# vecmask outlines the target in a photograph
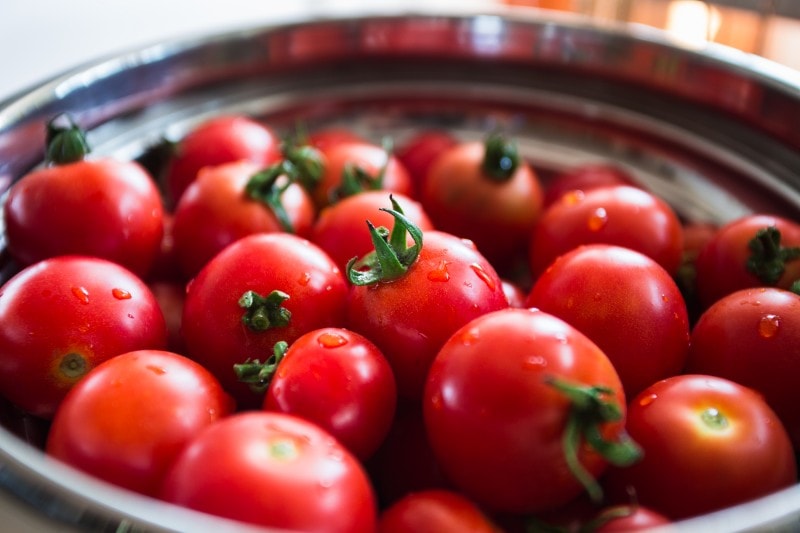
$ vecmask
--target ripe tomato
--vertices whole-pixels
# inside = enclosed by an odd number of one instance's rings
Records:
[[[278,411],[295,415],[315,423],[326,430],[362,461],[368,459],[380,445],[388,432],[393,420],[397,398],[395,381],[390,366],[376,346],[362,335],[340,328],[323,328],[306,333],[292,343],[276,366],[264,398],[263,409],[270,411]]]
[[[789,486],[797,482],[794,454],[789,437],[780,421],[760,395],[751,389],[719,377],[686,373],[657,382],[634,398],[628,408],[627,430],[643,450],[643,460],[626,468],[615,468],[609,471],[604,482],[612,499],[625,500],[631,488],[641,504],[672,519],[680,519],[709,512],[750,500]]]
[[[526,256],[524,247],[541,211],[543,195],[539,179],[534,170],[517,154],[515,144],[497,135],[492,135],[484,142],[465,142],[451,148],[439,156],[431,166],[420,194],[421,202],[437,229],[472,240],[483,255],[499,268],[504,269],[516,255]]]
[[[423,491],[410,494],[397,501],[380,514],[377,530],[381,533],[434,533],[449,532],[496,533],[500,531],[473,502],[457,492],[439,489]]]
[[[649,531],[655,528],[669,525],[673,522],[663,515],[647,508],[637,505],[624,504],[606,508],[596,516],[589,526],[594,533],[618,533],[638,531]]]
[[[139,350],[115,356],[94,368],[69,392],[55,414],[47,442],[46,453],[74,467],[119,486],[150,495],[156,495],[168,468],[185,445],[198,431],[230,413],[234,406],[216,379],[200,365],[182,356],[167,351]]]
[[[188,186],[175,209],[173,233],[175,253],[184,276],[188,279],[194,276],[214,255],[239,238],[256,233],[288,231],[302,237],[308,237],[316,214],[312,199],[302,186],[296,183],[280,183],[280,178],[267,186],[264,193],[273,197],[267,201],[261,199],[260,191],[253,192],[258,198],[250,194],[249,187],[253,178],[261,168],[245,160],[201,169],[193,182]]]
[[[533,275],[537,277],[560,255],[582,244],[604,243],[618,245],[638,251],[652,258],[672,275],[676,274],[682,259],[682,225],[674,210],[664,201],[652,194],[636,187],[619,185],[601,187],[585,191],[574,191],[563,196],[544,211],[532,234],[530,249],[530,262]]]
[[[539,277],[528,296],[526,304],[559,317],[578,329],[598,345],[613,363],[625,388],[626,396],[631,397],[656,381],[679,373],[683,368],[689,348],[689,325],[687,309],[681,293],[673,278],[655,261],[636,251],[616,246],[596,244],[580,246],[561,256]]]
[[[89,370],[110,357],[136,349],[164,349],[167,341],[165,321],[157,301],[146,284],[132,273],[117,264],[102,259],[76,256],[61,256],[36,263],[24,269],[4,284],[0,292],[0,393],[26,411],[42,418],[51,418],[64,396]]]
[[[346,127],[330,126],[325,128],[313,131],[307,135],[306,143],[320,150],[325,151],[337,144],[348,142],[368,142],[358,134]]]
[[[308,241],[289,233],[261,233],[242,238],[225,248],[206,265],[188,286],[182,319],[183,334],[189,355],[211,370],[237,401],[240,408],[261,406],[263,399],[238,380],[232,365],[267,357],[279,341],[291,343],[305,333],[322,327],[343,325],[348,286],[342,272],[320,248]]]
[[[226,115],[211,118],[197,125],[177,143],[174,153],[168,162],[165,173],[166,195],[171,206],[176,205],[186,188],[196,177],[201,168],[242,160],[250,161],[257,166],[265,167],[281,158],[280,139],[271,128],[246,116],[236,115]]]
[[[627,172],[612,164],[590,164],[579,166],[558,174],[546,185],[544,193],[544,205],[548,206],[553,204],[566,193],[577,190],[586,192],[591,189],[609,185],[634,185],[634,180]]]
[[[701,307],[706,308],[725,295],[741,289],[762,286],[774,286],[788,290],[794,281],[800,279],[800,224],[785,218],[759,214],[739,218],[721,227],[700,251],[695,260],[696,290]]]
[[[423,403],[425,422],[432,448],[445,474],[455,487],[490,512],[532,513],[555,509],[588,490],[594,498],[601,498],[595,478],[603,472],[612,454],[600,455],[599,448],[614,449],[614,460],[635,460],[636,448],[628,441],[621,442],[625,420],[625,396],[614,367],[602,351],[584,335],[564,321],[538,310],[507,309],[479,316],[454,333],[438,353],[428,374]]]
[[[377,515],[375,498],[367,477],[357,459],[331,436],[314,424],[288,414],[269,412],[248,412],[233,415],[221,420],[198,433],[174,462],[163,484],[161,496],[164,500],[204,512],[269,527],[296,531],[357,532],[369,533],[376,530]]]
[[[414,185],[415,194],[419,194],[422,189],[430,167],[439,155],[456,145],[458,141],[451,133],[445,130],[433,129],[418,131],[397,148],[397,157],[408,171]]]
[[[740,290],[721,298],[702,314],[693,329],[687,363],[687,371],[720,376],[757,390],[782,420],[796,446],[800,449],[800,413],[797,408],[797,385],[800,380],[800,296],[785,290],[774,288],[755,288]]]

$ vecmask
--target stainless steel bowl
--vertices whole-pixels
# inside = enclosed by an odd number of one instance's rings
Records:
[[[800,205],[800,74],[761,59],[714,45],[695,50],[672,42],[660,31],[628,26],[601,26],[573,16],[510,9],[489,13],[391,13],[306,20],[160,44],[74,69],[0,104],[0,192],[43,160],[44,123],[58,113],[69,112],[87,129],[95,153],[136,159],[163,136],[178,137],[209,115],[237,111],[260,117],[286,133],[302,123],[307,129],[344,124],[375,140],[389,134],[399,140],[424,126],[445,126],[464,138],[479,138],[494,127],[514,134],[524,155],[545,173],[584,163],[613,161],[672,203],[686,220],[722,222],[749,212],[762,210],[797,218]],[[114,530],[120,525],[148,530],[240,530],[244,527],[125,492],[50,461],[35,447],[37,424],[8,408],[0,431],[0,486],[7,520],[37,520],[36,529]],[[681,530],[728,531],[800,528],[800,485],[760,500],[679,524]],[[14,270],[0,239],[0,265],[4,279]]]

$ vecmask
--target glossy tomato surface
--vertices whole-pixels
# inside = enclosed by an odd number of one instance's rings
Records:
[[[500,531],[474,503],[458,492],[439,489],[423,491],[410,494],[399,500],[380,514],[378,532],[383,533],[432,533],[451,532],[496,533]]]

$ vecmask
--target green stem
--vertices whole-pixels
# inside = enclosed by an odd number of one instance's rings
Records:
[[[366,191],[383,189],[384,179],[387,168],[391,158],[393,148],[390,138],[385,138],[382,143],[385,154],[384,162],[379,171],[375,176],[372,175],[359,165],[350,163],[346,164],[342,172],[341,181],[340,185],[331,191],[330,203],[335,203],[344,198]]]
[[[282,202],[282,195],[293,182],[294,175],[296,171],[292,163],[285,160],[252,175],[245,187],[245,194],[252,199],[266,205],[274,214],[278,220],[283,230],[289,233],[294,233],[294,228],[290,218]],[[281,176],[287,177],[283,183],[278,180]]]
[[[239,381],[247,384],[253,392],[260,394],[265,392],[268,388],[280,363],[283,359],[288,349],[288,343],[284,341],[279,341],[274,346],[272,355],[262,363],[258,359],[252,360],[248,359],[245,363],[235,364],[234,371]]]
[[[747,269],[763,283],[770,285],[776,285],[785,271],[786,263],[796,260],[800,257],[800,247],[785,247],[781,245],[781,234],[777,227],[771,226],[757,230],[755,235],[748,244],[751,254],[746,263]]]
[[[242,317],[242,322],[250,329],[254,331],[261,332],[271,328],[284,327],[288,325],[291,317],[291,312],[281,305],[285,300],[289,299],[289,295],[281,291],[275,290],[264,297],[252,290],[245,292],[240,298],[237,305],[246,310]]]
[[[516,144],[498,133],[492,133],[487,139],[485,143],[485,151],[482,165],[483,173],[493,181],[500,182],[508,181],[514,174],[519,166],[520,160]]]
[[[293,178],[296,181],[308,191],[313,191],[318,185],[324,171],[324,160],[320,151],[311,145],[291,146],[287,145],[284,149],[284,156],[292,165],[295,171]]]
[[[90,151],[89,145],[84,132],[74,121],[70,115],[64,114],[57,116],[48,122],[46,133],[46,149],[45,164],[50,165],[62,165],[83,160]],[[61,122],[67,122],[63,126]]]

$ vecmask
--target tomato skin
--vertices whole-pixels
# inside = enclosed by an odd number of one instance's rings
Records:
[[[785,290],[774,288],[753,288],[740,290],[721,298],[702,314],[692,330],[690,348],[686,367],[688,372],[710,374],[726,378],[756,390],[762,395],[781,419],[796,446],[800,446],[800,415],[797,411],[797,384],[800,378],[800,296]]]
[[[682,261],[683,236],[681,223],[673,209],[661,199],[639,188],[623,185],[601,187],[585,191],[574,191],[563,196],[544,211],[532,234],[530,245],[530,265],[534,278],[541,274],[558,256],[582,244],[612,244],[629,248],[651,257],[672,275],[676,273]]]
[[[749,241],[755,237],[757,231],[773,226],[781,232],[781,245],[786,246],[800,246],[800,225],[785,218],[767,215],[757,214],[742,217],[723,225],[699,252],[695,260],[696,290],[700,305],[705,309],[725,295],[741,289],[768,285],[747,270],[746,264],[750,256]],[[800,261],[791,261],[786,264],[786,270],[775,285],[780,288],[789,289],[793,281],[800,278]]]
[[[425,422],[432,448],[445,474],[455,487],[489,511],[527,514],[551,510],[565,504],[583,492],[583,487],[567,466],[561,439],[572,405],[565,395],[546,381],[550,377],[588,386],[604,386],[612,390],[611,399],[620,408],[622,417],[619,421],[602,425],[599,430],[613,436],[623,430],[625,398],[620,381],[611,363],[602,351],[584,335],[564,321],[538,310],[506,309],[481,316],[454,333],[439,352],[429,371],[423,402]],[[580,446],[576,454],[586,470],[596,477],[606,468],[606,460],[586,446]]]
[[[445,130],[430,129],[417,132],[399,146],[396,153],[398,158],[408,171],[414,184],[414,190],[417,195],[424,187],[424,182],[431,166],[440,155],[457,144],[458,140],[449,132]]]
[[[378,227],[392,228],[395,219],[389,213],[380,210],[391,206],[390,193],[386,191],[366,191],[343,199],[323,209],[315,223],[309,239],[325,250],[343,271],[351,258],[364,256],[374,248],[366,222],[368,220]],[[402,209],[405,216],[423,231],[433,230],[433,224],[418,202],[405,195],[391,193]]]
[[[101,479],[125,488],[149,495],[157,494],[167,469],[186,443],[200,430],[232,412],[234,405],[215,378],[200,365],[182,356],[167,351],[139,350],[115,356],[94,368],[68,394],[55,414],[47,441],[46,452],[51,456]]]
[[[185,190],[196,177],[201,168],[242,160],[247,160],[260,167],[265,167],[281,158],[280,140],[272,129],[246,116],[236,115],[226,115],[211,118],[197,125],[178,142],[177,151],[170,160],[165,173],[166,193],[170,206],[176,205]]]
[[[604,482],[610,497],[626,501],[631,486],[641,504],[674,520],[702,514],[747,501],[792,485],[797,481],[794,453],[786,430],[760,395],[753,390],[719,377],[696,374],[684,374],[657,382],[640,393],[628,406],[627,431],[644,450],[643,459],[630,467],[609,469]],[[714,424],[717,416],[725,417],[725,424]]]
[[[160,195],[153,181],[141,166],[133,162],[126,162],[109,159],[81,161],[64,165],[48,167],[27,174],[11,188],[3,211],[8,249],[13,258],[23,266],[45,259],[61,255],[86,255],[100,257],[121,264],[141,277],[146,275],[154,264],[160,249],[164,226],[164,211]]]
[[[631,397],[656,381],[679,373],[685,364],[689,347],[689,322],[687,308],[679,288],[671,276],[655,261],[636,251],[616,246],[597,244],[580,246],[561,256],[538,278],[526,300],[526,306],[539,308],[566,321],[586,335],[600,347],[613,363],[625,388],[626,396]]]
[[[376,504],[369,482],[357,460],[331,436],[314,424],[284,413],[249,412],[232,415],[203,430],[187,446],[174,463],[162,487],[161,496],[164,500],[208,513],[270,527],[301,531],[349,532],[371,532],[376,530],[377,517]]]
[[[397,401],[396,388],[391,368],[376,346],[363,336],[342,328],[322,328],[303,335],[290,345],[265,395],[263,406],[265,410],[289,413],[314,422],[334,436],[358,458],[363,461],[369,458],[384,440],[391,426]]]
[[[392,367],[401,398],[419,404],[428,368],[439,349],[453,332],[472,319],[485,313],[508,307],[501,280],[491,265],[471,244],[455,236],[437,230],[424,233],[424,242],[419,256],[403,277],[389,282],[382,282],[369,286],[353,286],[350,291],[346,313],[348,327],[372,340],[380,348]]]
[[[15,275],[0,288],[0,385],[0,393],[28,413],[47,419],[51,418],[67,391],[92,368],[106,359],[127,351],[146,348],[161,349],[166,346],[167,338],[165,322],[157,301],[147,286],[131,272],[116,264],[102,259],[77,256],[61,256],[33,264]]]
[[[430,533],[453,532],[488,533],[498,533],[499,531],[473,502],[457,492],[441,490],[430,490],[409,494],[396,502],[382,512],[379,518],[378,529],[379,533]]]
[[[314,131],[309,134],[306,141],[308,145],[312,146],[320,150],[325,151],[337,144],[352,142],[368,142],[367,140],[348,128],[335,126],[332,126]]]
[[[577,167],[558,174],[546,185],[544,193],[544,205],[549,206],[556,202],[566,193],[577,190],[587,191],[591,189],[609,185],[634,185],[634,180],[629,174],[620,168],[611,164],[589,164]]]
[[[275,343],[279,341],[290,343],[309,331],[322,327],[343,325],[348,286],[343,274],[321,249],[305,239],[286,233],[263,233],[244,237],[225,248],[206,265],[188,286],[182,319],[182,328],[188,354],[212,371],[230,394],[236,398],[239,407],[259,408],[264,398],[252,392],[247,385],[239,382],[233,370],[233,365],[249,359],[265,360],[272,354]],[[253,331],[242,323],[243,310],[238,304],[240,297],[250,289],[264,297],[275,289],[290,295],[282,305],[292,313],[288,326],[272,328],[265,331]]]
[[[239,238],[256,233],[280,232],[285,230],[271,208],[247,196],[245,188],[250,178],[262,168],[250,162],[240,161],[206,168],[200,170],[195,180],[188,186],[175,209],[173,233],[175,252],[184,277],[190,280],[214,255]],[[281,194],[281,200],[295,235],[302,237],[309,236],[316,213],[311,196],[297,183],[291,185]]]
[[[654,511],[638,505],[622,505],[613,507],[604,510],[605,515],[610,517],[616,515],[615,517],[603,521],[601,525],[595,529],[591,529],[596,533],[618,533],[638,531],[649,531],[657,527],[666,526],[673,522],[661,514]]]

